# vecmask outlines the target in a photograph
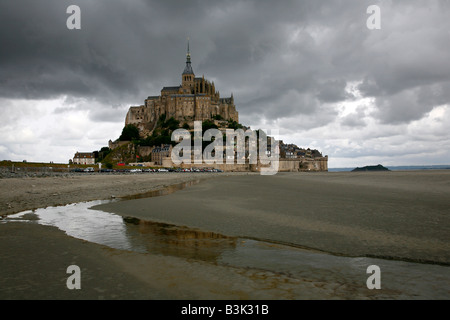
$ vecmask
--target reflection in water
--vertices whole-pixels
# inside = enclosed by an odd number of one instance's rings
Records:
[[[237,238],[225,236],[214,232],[208,232],[162,223],[152,222],[130,217],[123,218],[127,225],[127,229],[128,239],[133,243],[139,244],[140,250],[145,252],[162,254],[208,261],[216,261],[226,250],[233,250],[236,246]]]
[[[88,209],[93,206],[111,202],[111,200],[99,200],[57,207],[51,207],[24,212],[9,216],[2,222],[15,221],[22,221],[57,227],[70,236],[116,249],[133,251],[143,253],[154,253],[208,261],[215,261],[224,251],[235,249],[237,238],[225,236],[217,233],[203,231],[162,223],[146,221],[131,217],[124,217],[111,213]]]
[[[132,195],[121,197],[122,200],[131,200],[145,198],[161,196],[167,195],[183,189],[189,186],[191,186],[199,183],[201,181],[199,180],[191,180],[193,181],[189,181],[177,184],[167,186],[162,189],[148,191],[148,192]]]
[[[70,236],[84,240],[118,249],[127,250],[132,250],[132,246],[127,236],[126,227],[121,217],[117,215],[109,213],[88,209],[92,206],[111,202],[113,200],[99,200],[56,207],[50,207],[24,212],[9,216],[3,221],[27,221],[43,225],[56,227],[63,231]]]

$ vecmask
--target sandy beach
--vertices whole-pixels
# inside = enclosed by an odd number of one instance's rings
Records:
[[[450,230],[449,200],[450,188],[450,171],[431,171],[359,173],[286,173],[269,176],[254,174],[177,174],[89,176],[0,179],[0,211],[2,215],[43,207],[144,193],[174,184],[193,181],[198,183],[165,196],[117,201],[96,206],[92,209],[115,213],[124,217],[131,217],[224,235],[233,239],[233,249],[222,249],[213,262],[158,252],[154,254],[120,250],[71,237],[56,228],[31,223],[15,222],[0,223],[0,271],[0,299],[410,299],[421,298],[432,299],[449,298]],[[330,270],[311,263],[291,261],[289,265],[251,265],[246,255],[256,249],[269,254],[264,260],[270,260],[280,252],[298,257],[331,261]],[[386,263],[383,290],[373,291],[366,288],[366,262]],[[68,290],[65,285],[67,277],[65,270],[71,264],[80,265],[83,273],[83,290]],[[404,284],[413,281],[419,273],[398,275],[395,271],[415,269],[434,276],[430,288],[426,278],[412,290]],[[143,232],[142,224],[135,227]]]
[[[10,178],[0,179],[0,212],[2,215],[15,213],[28,210],[50,206],[62,205],[84,201],[117,198],[151,191],[161,189],[173,184],[206,179],[214,177],[214,174],[202,173],[191,173],[187,174],[181,173],[133,174],[111,174],[107,173],[99,174],[88,174],[65,174],[48,177],[31,177],[18,175],[18,178]]]

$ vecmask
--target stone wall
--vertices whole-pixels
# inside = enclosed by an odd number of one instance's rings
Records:
[[[310,171],[328,171],[328,157],[327,156],[320,158],[304,158],[284,159],[280,159],[279,166],[279,171],[282,172]]]
[[[312,171],[328,171],[328,157],[322,157],[324,158],[306,159],[280,159],[278,170],[280,172],[289,172]],[[170,157],[165,157],[162,162],[163,167],[197,168],[213,168],[231,172],[242,172],[247,171],[256,172],[260,171],[262,167],[267,167],[270,165],[252,164],[247,163],[243,164],[206,164],[208,163],[197,164],[193,163],[189,164],[182,163],[181,165],[174,165]]]
[[[141,156],[141,157],[145,157],[149,156],[154,148],[155,147],[149,146],[137,146],[137,154]]]
[[[111,150],[113,150],[117,148],[126,144],[130,143],[130,141],[117,141],[119,140],[112,142],[114,141],[110,140],[109,139],[108,146]]]

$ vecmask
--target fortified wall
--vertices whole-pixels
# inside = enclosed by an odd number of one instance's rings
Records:
[[[321,158],[307,159],[279,159],[278,172],[309,172],[328,171],[328,157],[326,156]],[[193,169],[191,168],[213,168],[228,172],[244,172],[248,171],[253,172],[259,172],[261,168],[267,167],[270,165],[252,164],[247,163],[243,164],[229,164],[225,163],[221,164],[206,164],[208,163],[196,164],[193,163],[189,164],[183,163],[179,165],[175,165],[170,157],[165,157],[162,162],[162,167],[176,167]]]

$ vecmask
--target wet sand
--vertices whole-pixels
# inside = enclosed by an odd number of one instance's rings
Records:
[[[333,280],[326,283],[318,281],[313,283],[308,279],[303,280],[267,271],[248,268],[231,268],[205,262],[155,254],[146,254],[114,249],[69,237],[55,228],[26,223],[9,223],[0,225],[0,258],[0,300],[17,299],[32,300],[79,299],[99,300],[108,299],[132,300],[155,299],[219,300],[226,299],[236,300],[251,299],[308,299],[319,298],[324,299],[343,298],[342,293],[336,294],[335,288],[354,298],[365,298],[364,294],[342,290],[341,285]],[[68,265],[78,265],[81,269],[81,290],[69,290],[65,284],[69,276],[66,272]]]
[[[166,196],[122,201],[101,205],[96,208],[126,216],[181,225],[231,236],[262,239],[351,256],[383,256],[399,259],[437,263],[445,265],[449,263],[450,224],[449,217],[450,171],[420,171],[422,172],[278,174],[270,177],[240,174],[206,176],[199,174],[202,182]],[[368,290],[365,286],[367,261],[356,258],[350,261],[351,266],[359,268],[355,276],[340,267],[325,269],[305,261],[300,263],[295,273],[283,269],[282,260],[278,271],[262,266],[246,266],[246,256],[239,258],[230,266],[173,256],[119,250],[69,237],[56,228],[29,223],[9,222],[0,224],[0,299],[416,299],[446,299],[450,296],[448,266],[427,265],[435,276],[431,287],[423,288],[424,281],[413,289],[403,284],[408,283],[414,287],[417,273],[408,278],[397,277],[388,264],[383,267],[383,290]],[[154,181],[147,181],[149,176],[120,176],[103,180],[88,176],[75,179],[76,183],[65,183],[63,178],[46,178],[24,181],[9,179],[0,180],[1,205],[12,203],[14,212],[54,204],[53,194],[59,194],[58,204],[99,199],[92,190],[102,190],[102,198],[146,192],[170,184],[198,178],[188,175],[168,175],[153,176]],[[82,290],[68,290],[65,284],[67,278],[66,267],[72,264],[80,265],[82,272]],[[39,185],[38,194],[28,192]],[[418,266],[406,264],[403,271]],[[12,195],[8,195],[8,190],[14,190]]]
[[[186,226],[228,235],[294,245],[349,256],[367,256],[450,265],[450,171],[343,173],[280,173],[274,176],[230,176],[203,182],[167,196],[133,200],[101,205],[93,208],[131,217]]]
[[[151,173],[129,174],[111,174],[107,173],[97,174],[87,174],[64,175],[49,177],[26,177],[8,178],[0,179],[0,214],[3,215],[50,206],[63,205],[85,201],[109,199],[113,197],[120,197],[138,194],[161,189],[173,184],[191,181],[207,179],[217,176],[219,174],[209,173]]]

